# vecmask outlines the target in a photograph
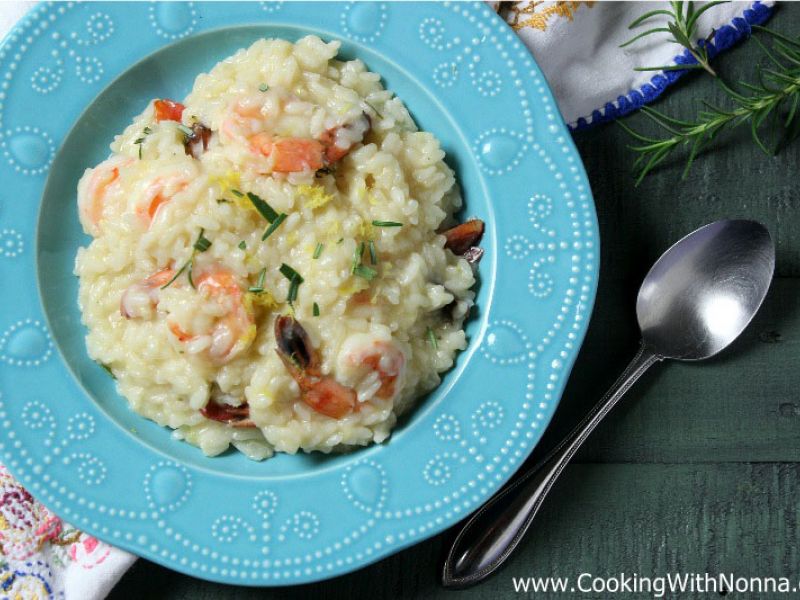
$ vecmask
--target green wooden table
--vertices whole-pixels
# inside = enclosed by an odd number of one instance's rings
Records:
[[[454,596],[438,587],[437,569],[452,532],[441,535],[357,572],[318,584],[276,589],[251,589],[220,585],[193,579],[141,559],[122,579],[110,599],[372,598],[377,599],[428,597],[494,598],[513,594],[512,576],[577,576],[584,572],[604,576],[622,572],[654,576],[674,572],[733,572],[742,576],[786,576],[800,581],[800,239],[800,139],[775,158],[766,157],[750,143],[746,130],[732,136],[697,163],[686,181],[679,181],[682,165],[677,162],[657,171],[636,189],[631,178],[632,153],[625,146],[631,141],[618,126],[609,125],[574,135],[593,188],[600,223],[602,254],[600,285],[589,332],[556,416],[532,459],[551,447],[595,402],[633,355],[638,337],[633,305],[640,281],[659,254],[674,241],[702,224],[724,217],[757,218],[768,226],[777,245],[776,279],[761,312],[734,347],[704,365],[670,363],[645,378],[597,430],[553,491],[535,527],[502,573],[482,585]],[[657,107],[676,116],[693,116],[702,98],[724,103],[724,97],[708,75],[695,75],[679,83]],[[747,43],[716,61],[724,77],[751,77],[753,64],[762,56],[755,43]],[[800,34],[800,4],[783,4],[772,19],[772,27],[784,33]],[[627,121],[643,131],[654,130],[641,114]]]

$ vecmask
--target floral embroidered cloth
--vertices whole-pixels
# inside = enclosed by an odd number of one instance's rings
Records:
[[[498,9],[532,52],[548,78],[565,119],[575,129],[620,116],[654,99],[680,76],[682,72],[636,72],[633,67],[684,63],[692,60],[685,51],[663,37],[651,36],[625,49],[618,46],[635,35],[626,26],[640,15],[665,4],[649,2],[559,2],[527,0],[521,2],[506,2]],[[99,600],[105,597],[121,576],[136,559],[133,555],[108,545],[62,521],[40,504],[0,464],[0,598],[27,600],[63,599],[68,600]],[[714,28],[716,33],[709,51],[712,55],[727,48],[750,33],[750,27],[769,18],[774,2],[735,2],[715,7],[706,12],[700,23],[698,34],[705,39]],[[30,2],[0,3],[0,36],[4,36],[13,25],[34,3]]]
[[[636,67],[663,66],[696,62],[684,48],[670,41],[669,33],[650,35],[624,48],[619,47],[636,35],[653,27],[664,27],[665,17],[660,16],[631,31],[627,26],[648,11],[667,8],[667,2],[597,2],[524,0],[498,3],[500,13],[518,34],[534,55],[554,93],[565,120],[573,130],[614,119],[651,102],[687,71],[635,71]],[[775,1],[755,1],[722,3],[709,9],[698,20],[697,41],[708,38],[711,31],[715,33],[709,45],[709,56],[714,56],[750,34],[751,26],[765,22],[771,14]],[[695,2],[695,7],[699,8],[707,2]]]
[[[0,579],[0,598],[19,600],[47,600],[54,598],[69,600],[92,600],[104,598],[119,578],[135,559],[132,555],[110,546],[64,522],[39,503],[0,464]]]

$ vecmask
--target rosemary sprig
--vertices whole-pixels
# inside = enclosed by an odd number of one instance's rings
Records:
[[[672,117],[648,107],[642,107],[642,112],[654,121],[668,134],[664,137],[650,137],[637,132],[620,122],[620,126],[642,144],[630,147],[639,154],[633,167],[638,172],[636,185],[675,150],[680,147],[688,148],[689,153],[682,177],[686,177],[697,156],[711,144],[723,130],[748,126],[754,143],[766,154],[772,155],[785,143],[792,141],[800,134],[800,40],[790,38],[765,28],[755,27],[773,37],[773,49],[769,49],[758,40],[753,38],[762,48],[771,63],[770,68],[759,68],[757,83],[739,81],[740,92],[718,79],[720,86],[730,101],[732,107],[724,108],[704,102],[705,109],[699,112],[695,120],[683,120]],[[762,132],[769,117],[784,129],[782,138],[770,148]]]
[[[707,47],[715,35],[713,30],[703,44],[694,43],[698,21],[700,16],[713,7],[727,2],[727,0],[716,0],[703,5],[700,9],[695,9],[694,2],[690,1],[673,1],[669,3],[669,9],[660,9],[647,12],[631,23],[628,28],[632,30],[655,17],[661,16],[668,17],[666,23],[658,27],[654,27],[639,34],[619,46],[624,48],[649,35],[664,33],[671,35],[671,41],[684,47],[698,63],[642,67],[636,67],[636,71],[667,71],[693,69],[704,69],[713,76],[718,76],[710,64]]]

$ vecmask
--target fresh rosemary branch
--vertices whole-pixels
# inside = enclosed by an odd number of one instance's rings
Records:
[[[718,79],[720,85],[732,104],[731,108],[723,108],[704,102],[705,107],[692,122],[675,118],[648,107],[642,107],[642,112],[658,124],[669,135],[659,138],[642,135],[623,123],[618,122],[628,133],[642,144],[630,148],[639,154],[633,168],[638,171],[636,186],[649,173],[680,146],[690,149],[683,173],[684,179],[699,153],[709,146],[723,130],[748,125],[754,142],[765,154],[774,154],[783,143],[790,142],[800,134],[800,39],[794,40],[771,30],[756,26],[755,28],[773,37],[772,51],[754,37],[755,42],[760,45],[772,66],[758,69],[758,83],[739,82],[741,93]],[[783,131],[783,137],[770,148],[763,138],[762,127],[770,116]]]
[[[647,12],[631,23],[628,29],[634,29],[653,18],[659,16],[664,16],[668,18],[667,22],[662,26],[652,28],[637,35],[619,46],[626,47],[645,37],[653,34],[664,33],[670,34],[673,42],[682,46],[696,59],[697,64],[684,64],[644,67],[636,67],[636,71],[665,71],[695,69],[704,69],[713,76],[718,76],[710,65],[707,46],[715,34],[713,30],[703,45],[694,43],[698,21],[700,16],[713,7],[726,2],[728,0],[720,0],[712,1],[695,10],[694,1],[671,1],[669,9],[660,9]]]

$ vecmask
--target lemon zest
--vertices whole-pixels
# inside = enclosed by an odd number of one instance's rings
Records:
[[[220,186],[222,195],[227,195],[231,189],[237,189],[240,184],[240,175],[234,171],[229,171],[223,175],[213,175],[209,177],[209,182],[212,184],[216,184]]]
[[[255,339],[257,332],[257,328],[255,324],[250,324],[242,336],[240,341],[243,347],[249,346]]]
[[[324,206],[334,199],[333,195],[326,192],[322,186],[314,185],[302,184],[297,186],[297,191],[303,196],[303,205],[307,208],[313,210]]]
[[[338,293],[343,296],[351,296],[369,287],[368,283],[362,279],[356,278],[350,278],[338,288]]]
[[[363,239],[372,239],[373,235],[373,227],[371,223],[361,218],[359,223],[357,227],[357,232],[359,237]]]
[[[327,232],[330,237],[335,238],[339,235],[340,229],[340,224],[338,220],[333,220],[329,226],[328,225]]]

